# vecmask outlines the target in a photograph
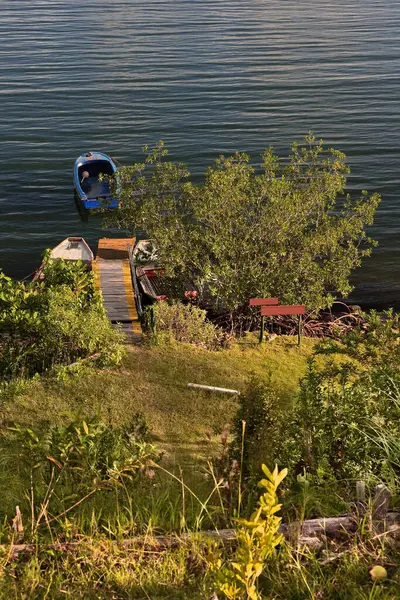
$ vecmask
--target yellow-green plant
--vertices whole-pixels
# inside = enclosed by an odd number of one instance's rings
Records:
[[[274,553],[277,546],[281,543],[283,536],[279,532],[281,518],[277,514],[282,507],[278,502],[277,489],[287,474],[287,469],[278,472],[278,466],[272,473],[264,463],[262,469],[266,477],[259,482],[259,486],[266,490],[260,497],[258,508],[249,519],[235,519],[238,525],[237,532],[237,545],[233,558],[225,561],[220,550],[209,560],[210,568],[215,580],[216,589],[230,600],[260,600],[261,596],[258,587],[258,580],[263,570],[264,564]]]

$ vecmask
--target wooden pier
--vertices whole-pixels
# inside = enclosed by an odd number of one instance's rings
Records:
[[[135,295],[133,286],[129,253],[130,248],[134,246],[135,238],[115,239],[101,238],[98,243],[98,250],[93,266],[98,287],[101,291],[108,318],[114,325],[118,324],[126,335],[129,342],[138,343],[142,337],[142,331],[136,308]]]

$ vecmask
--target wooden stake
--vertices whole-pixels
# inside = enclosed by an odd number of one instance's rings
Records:
[[[366,496],[365,491],[365,482],[363,481],[357,481],[356,484],[356,504],[358,513],[360,516],[364,516],[366,509],[365,500]]]
[[[17,541],[20,542],[23,540],[24,536],[24,529],[22,521],[22,515],[19,507],[17,504],[16,509],[16,516],[13,518],[12,525],[14,532],[15,532]]]
[[[302,316],[300,313],[299,317],[298,326],[298,344],[300,347],[301,342],[302,328]]]
[[[261,318],[260,333],[259,339],[259,343],[260,345],[263,341],[264,337],[265,321],[265,317],[263,315]]]
[[[372,516],[373,521],[380,521],[386,519],[388,511],[391,494],[389,490],[386,485],[380,484],[375,487],[375,494],[373,507]]]

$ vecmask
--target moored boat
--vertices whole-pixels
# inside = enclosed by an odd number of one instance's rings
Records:
[[[73,261],[81,261],[84,263],[89,265],[95,259],[92,251],[83,237],[68,237],[50,251],[50,257],[54,259],[61,259]]]
[[[163,266],[159,264],[157,253],[157,248],[152,240],[139,240],[133,249],[132,256],[134,283],[137,282],[143,301],[144,305],[152,303],[156,301],[180,298],[185,301],[194,301],[198,296],[198,291],[195,285],[191,282],[166,276]]]
[[[116,171],[116,166],[111,158],[104,153],[96,152],[87,152],[78,157],[75,162],[74,169],[74,182],[75,192],[79,200],[86,210],[104,208],[113,208],[118,206],[117,200],[111,196],[110,189],[108,182],[100,179],[100,175],[112,176]]]
[[[94,260],[94,256],[92,251],[83,237],[68,237],[50,251],[50,259],[61,259],[75,262],[80,261],[90,269]],[[33,275],[33,281],[39,280],[43,279],[43,270],[44,266],[43,264],[37,269]]]

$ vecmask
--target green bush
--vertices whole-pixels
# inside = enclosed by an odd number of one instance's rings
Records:
[[[342,489],[360,478],[372,482],[385,480],[394,485],[400,481],[400,454],[398,441],[400,437],[400,353],[398,318],[390,313],[379,315],[374,313],[367,318],[365,329],[358,329],[343,337],[339,343],[328,340],[319,346],[316,353],[341,354],[341,361],[325,363],[324,367],[318,367],[314,358],[310,360],[307,373],[300,384],[300,391],[293,399],[292,404],[283,408],[277,392],[268,381],[253,378],[241,398],[234,430],[234,437],[231,448],[233,457],[238,461],[243,451],[243,474],[251,480],[258,463],[261,459],[271,468],[275,463],[289,468],[288,484],[295,487],[300,480],[323,485],[333,483]],[[246,423],[242,450],[242,421]]]
[[[345,297],[352,291],[350,276],[376,244],[367,236],[366,228],[373,223],[374,213],[380,202],[380,195],[362,192],[359,198],[346,194],[349,167],[342,152],[327,148],[310,133],[301,144],[294,143],[287,159],[281,160],[270,146],[263,154],[260,169],[255,168],[246,153],[236,153],[231,156],[220,156],[205,172],[200,184],[194,183],[186,166],[166,159],[167,151],[161,141],[153,149],[145,148],[146,161],[121,168],[111,180],[112,191],[118,199],[118,209],[110,212],[108,223],[125,231],[144,230],[157,246],[159,260],[168,275],[187,278],[207,293],[207,299],[219,311],[222,307],[230,313],[233,325],[240,324],[240,317],[248,308],[249,298],[278,296],[283,304],[304,303],[310,311],[332,306],[334,299],[330,289]]]
[[[212,350],[218,349],[222,347],[228,347],[231,339],[221,330],[216,327],[206,319],[206,311],[203,310],[191,304],[186,305],[179,302],[175,302],[171,304],[163,301],[158,303],[154,306],[156,333],[157,331],[157,341],[168,340],[173,340],[192,344]]]
[[[371,372],[355,380],[351,366],[327,369],[320,373],[312,362],[306,377],[301,384],[301,390],[295,406],[290,427],[290,437],[285,446],[285,454],[296,474],[304,470],[318,483],[337,480],[342,481],[358,479],[380,479],[386,477],[388,473],[387,457],[373,440],[372,430],[389,431],[400,437],[399,412],[393,404],[388,394],[389,381]]]
[[[104,364],[116,364],[121,359],[123,351],[121,335],[113,329],[106,315],[101,298],[95,289],[93,273],[87,271],[83,264],[51,259],[45,254],[42,279],[26,284],[14,281],[0,273],[0,375],[5,381],[17,377],[29,377],[59,364],[66,364],[98,353],[98,361]]]
[[[397,480],[400,473],[397,456],[388,451],[388,443],[394,451],[396,445],[389,440],[400,439],[400,317],[389,310],[380,314],[374,311],[365,315],[365,324],[353,330],[338,342],[331,340],[323,341],[316,350],[318,354],[336,354],[342,357],[340,364],[331,364],[322,370],[317,369],[315,363],[310,363],[308,373],[302,382],[299,396],[295,407],[292,428],[292,443],[291,456],[298,466],[302,465],[318,481],[329,479],[343,480],[362,477],[367,478]]]
[[[232,458],[242,463],[242,473],[245,478],[258,478],[260,459],[270,466],[281,462],[279,455],[286,422],[284,416],[285,408],[282,404],[282,400],[277,390],[271,383],[270,377],[266,380],[253,376],[248,382],[245,392],[239,396],[239,406],[234,423],[233,438],[230,448]]]

